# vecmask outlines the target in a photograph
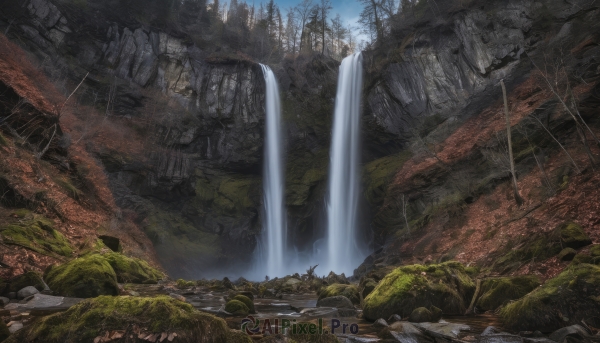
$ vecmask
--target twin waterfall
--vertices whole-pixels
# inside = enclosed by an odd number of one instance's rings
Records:
[[[269,276],[285,276],[285,251],[287,247],[287,224],[285,212],[284,197],[283,156],[282,152],[283,142],[281,135],[281,109],[278,85],[275,75],[269,67],[261,64],[264,75],[266,87],[266,130],[264,162],[263,191],[265,209],[263,223],[263,231],[266,235],[263,239],[263,248],[261,266]]]
[[[332,137],[327,205],[328,213],[325,252],[320,253],[314,252],[310,261],[298,261],[288,249],[286,212],[284,203],[283,148],[279,91],[275,76],[268,66],[262,65],[266,86],[266,131],[263,179],[264,199],[263,235],[258,247],[253,277],[282,277],[291,273],[291,269],[300,273],[309,264],[320,264],[319,270],[324,273],[331,271],[351,275],[364,258],[363,245],[358,237],[357,223],[358,201],[360,193],[359,177],[360,135],[360,108],[362,89],[362,55],[358,53],[343,59],[339,75]],[[297,263],[307,263],[302,266]]]
[[[359,193],[359,183],[360,171],[359,167],[360,145],[360,109],[362,90],[362,55],[358,53],[345,58],[342,62],[339,73],[333,127],[332,141],[331,145],[328,200],[328,225],[327,234],[328,260],[324,265],[326,271],[333,271],[338,274],[352,275],[353,271],[364,259],[357,235],[357,217]]]

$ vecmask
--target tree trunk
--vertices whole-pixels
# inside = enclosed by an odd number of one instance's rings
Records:
[[[514,196],[517,203],[520,207],[523,203],[523,200],[519,193],[515,169],[512,147],[511,129],[510,122],[510,117],[507,98],[506,89],[503,80],[500,81],[501,85],[503,94],[505,115],[506,121],[507,136],[508,146],[510,165],[510,170],[512,175]]]

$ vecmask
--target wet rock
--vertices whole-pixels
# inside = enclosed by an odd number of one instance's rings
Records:
[[[388,327],[389,326],[387,322],[382,318],[380,318],[373,323],[373,327],[380,328]]]
[[[20,299],[24,299],[40,292],[34,287],[32,286],[28,286],[22,289],[17,292],[17,298]]]
[[[558,259],[562,261],[572,261],[575,256],[577,253],[577,251],[572,248],[565,248],[557,255]]]
[[[338,308],[338,312],[340,317],[353,317],[357,316],[358,312],[357,310],[348,308]]]
[[[349,337],[343,338],[342,341],[344,343],[368,343],[377,342],[380,340],[376,338],[366,337],[355,336],[351,336]]]
[[[437,322],[442,318],[442,314],[443,314],[442,310],[435,306],[432,306],[428,309],[430,310],[432,315],[431,317],[431,321],[433,322]]]
[[[364,300],[376,287],[377,283],[374,279],[370,278],[366,278],[361,281],[359,285],[359,289],[361,290],[361,294]]]
[[[105,235],[101,235],[97,237],[110,249],[114,252],[122,252],[122,248],[121,243],[119,238],[111,236]]]
[[[330,318],[334,317],[339,316],[338,309],[336,308],[319,307],[317,308],[306,308],[301,310],[300,313],[303,315],[314,318]]]
[[[319,292],[319,300],[326,298],[337,296],[343,296],[347,298],[354,304],[360,304],[360,297],[358,289],[355,285],[339,284],[334,284],[327,287]]]
[[[24,326],[22,322],[18,321],[19,322],[10,322],[9,325],[10,325],[8,328],[10,333],[13,334],[18,331],[22,329],[23,327]]]
[[[354,307],[352,303],[347,297],[343,296],[332,296],[334,297],[329,297],[317,300],[317,307],[332,307],[341,308],[354,309]]]
[[[411,323],[417,323],[428,322],[432,321],[432,315],[431,311],[424,307],[420,307],[413,310],[408,319]]]
[[[402,317],[396,314],[394,314],[388,318],[387,322],[391,324],[392,323],[398,322],[402,320]]]
[[[486,336],[499,333],[501,332],[500,330],[493,326],[489,326],[482,332],[481,336]]]
[[[565,327],[555,331],[548,337],[553,341],[561,343],[568,337],[572,337],[581,340],[591,335],[581,326],[579,325],[573,325],[571,326]]]
[[[493,333],[495,334],[482,335],[477,338],[477,343],[523,343],[523,338],[519,336],[506,333]]]
[[[65,310],[69,308],[82,301],[84,299],[78,298],[73,298],[58,296],[54,296],[42,294],[34,294],[32,299],[23,304],[17,303],[11,303],[5,306],[5,309],[11,310],[20,309],[35,310],[42,309],[46,309],[50,308],[58,310]]]
[[[537,276],[531,275],[525,275],[523,276],[507,277],[487,278],[481,281],[481,294],[476,303],[476,306],[483,311],[493,311],[512,300],[519,299],[538,287],[541,283],[541,281]]]
[[[332,270],[329,274],[325,279],[325,280],[329,285],[338,284],[349,284],[348,280],[344,274],[339,275],[335,274]]]
[[[468,325],[451,323],[444,322],[446,323],[415,323],[414,326],[420,329],[427,334],[433,337],[451,340],[458,338],[459,334],[463,331],[470,331],[471,329]]]
[[[10,299],[6,297],[0,297],[0,305],[3,306],[7,305],[10,301]]]

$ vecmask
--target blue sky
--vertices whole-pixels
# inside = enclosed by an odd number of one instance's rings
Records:
[[[355,35],[359,35],[358,22],[359,15],[362,10],[362,5],[356,0],[331,0],[332,6],[333,8],[331,12],[332,17],[339,13],[343,20],[345,21],[346,25],[350,24],[357,27],[355,31]],[[302,0],[275,0],[279,7],[284,10],[288,8],[293,7],[300,3]],[[320,4],[320,0],[312,0],[315,4],[319,2]],[[261,0],[253,0],[258,4]],[[266,2],[269,0],[262,0],[262,2]]]

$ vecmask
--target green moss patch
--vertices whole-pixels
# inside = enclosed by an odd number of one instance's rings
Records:
[[[394,314],[398,314],[403,317],[408,317],[415,308],[422,307],[429,308],[434,305],[447,314],[463,314],[466,309],[466,302],[470,300],[474,292],[475,286],[474,282],[467,274],[463,265],[457,262],[450,261],[440,264],[427,266],[423,265],[414,265],[397,268],[383,278],[376,287],[364,300],[363,313],[366,319],[374,321],[380,318],[388,318]]]
[[[114,270],[106,259],[102,256],[98,254],[91,254],[73,260],[65,264],[49,268],[45,274],[45,278],[51,290],[60,295],[67,296],[85,298],[96,297],[102,295],[118,295],[117,277]]]
[[[572,222],[563,224],[560,228],[560,234],[561,240],[564,246],[576,249],[592,244],[591,240],[587,234],[580,225]]]
[[[590,325],[596,327],[600,324],[600,320],[597,316],[600,311],[600,266],[582,263],[570,266],[555,278],[549,280],[543,285],[517,301],[509,304],[500,311],[500,315],[504,322],[506,328],[514,330],[539,330],[543,332],[550,332],[562,327],[579,323],[583,320]]]
[[[320,291],[318,300],[330,297],[337,296],[344,296],[350,300],[354,305],[360,304],[360,297],[358,287],[354,285],[340,284],[333,284],[328,286]]]
[[[535,289],[541,284],[541,280],[536,276],[529,276],[504,277],[496,278],[489,278],[482,281],[481,286],[481,295],[477,301],[476,306],[484,311],[492,311],[513,300],[519,299]]]
[[[64,256],[67,257],[72,256],[73,250],[67,239],[61,233],[54,229],[54,225],[52,221],[42,216],[36,215],[19,210],[17,215],[24,219],[19,222],[0,227],[0,233],[5,243],[8,244],[18,245],[41,254],[56,257]]]
[[[196,283],[192,281],[188,281],[183,279],[178,279],[176,282],[176,284],[177,288],[181,289],[190,288],[196,286]]]
[[[208,314],[197,311],[189,304],[164,296],[152,298],[138,297],[119,297],[101,296],[94,299],[87,300],[74,306],[65,312],[41,318],[28,327],[9,339],[8,343],[24,342],[73,343],[91,342],[97,337],[112,331],[121,331],[124,337],[136,336],[143,334],[177,333],[176,342],[222,343],[231,342],[252,342],[249,338],[245,339],[229,330],[225,321]]]
[[[248,308],[249,309],[249,313],[256,313],[253,301],[248,297],[243,295],[237,295],[231,300],[236,300],[241,302],[245,304]]]
[[[385,197],[392,178],[412,156],[411,152],[407,150],[401,153],[384,157],[366,164],[364,168],[365,194],[367,201],[372,205],[382,204]]]
[[[136,258],[128,257],[120,253],[112,252],[103,255],[113,269],[117,277],[118,282],[123,283],[155,284],[160,280],[164,278],[164,274],[158,270],[150,266],[146,261]]]
[[[242,316],[246,316],[249,314],[250,310],[246,305],[245,303],[238,300],[231,300],[226,303],[225,307],[225,311],[232,314]]]
[[[542,235],[538,235],[526,241],[516,242],[511,242],[508,247],[507,251],[494,262],[493,269],[505,272],[516,269],[521,266],[524,262],[528,262],[534,259],[537,261],[545,260],[558,254],[562,249],[558,239],[552,235],[548,236]]]

